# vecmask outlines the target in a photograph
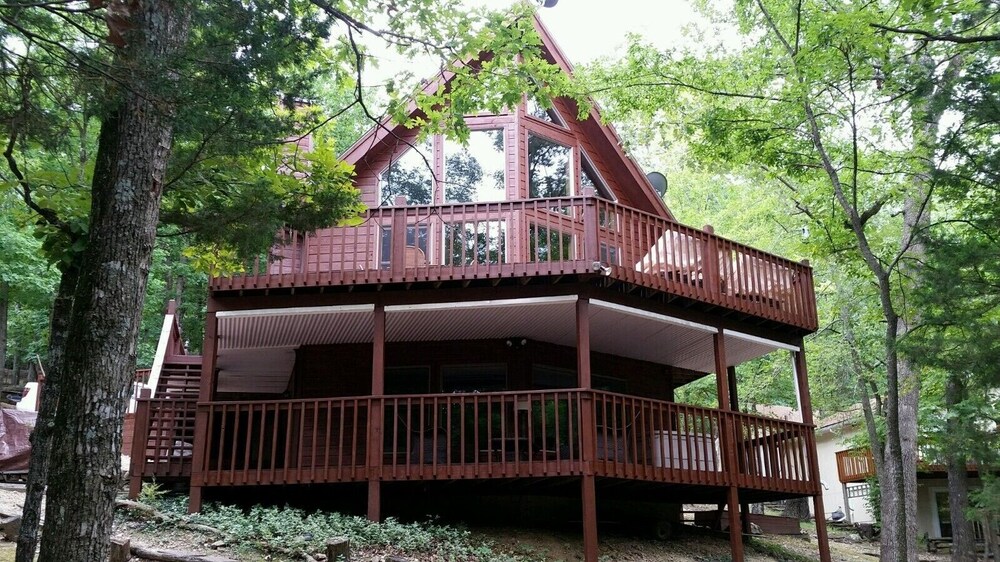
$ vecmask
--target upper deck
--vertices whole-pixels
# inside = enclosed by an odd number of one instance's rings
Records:
[[[488,203],[465,203],[434,205],[395,205],[368,210],[360,226],[328,228],[314,233],[284,232],[283,242],[235,276],[213,278],[209,286],[214,293],[343,287],[427,284],[521,282],[558,279],[567,276],[602,280],[605,285],[624,284],[630,290],[645,289],[722,314],[735,314],[770,321],[809,332],[818,328],[811,267],[714,235],[709,228],[697,229],[598,197],[588,190],[585,195]]]

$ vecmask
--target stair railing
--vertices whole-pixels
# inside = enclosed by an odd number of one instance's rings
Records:
[[[185,354],[183,343],[180,339],[180,331],[178,319],[176,301],[171,299],[168,303],[161,330],[155,355],[146,386],[151,391],[150,398],[155,398],[162,369],[168,354],[173,355]]]

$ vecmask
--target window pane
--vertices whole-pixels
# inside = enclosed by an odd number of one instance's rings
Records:
[[[414,253],[412,263],[405,263],[406,260],[404,256],[404,267],[410,267],[426,265],[426,261],[421,262],[420,257],[421,255],[425,261],[428,254],[428,225],[406,226],[405,244],[407,247],[419,249],[419,251]],[[391,263],[392,249],[392,230],[391,226],[385,226],[381,228],[380,251],[380,267],[383,269],[388,269]]]
[[[575,370],[539,364],[532,365],[532,387],[535,389],[545,389],[576,388],[577,384],[577,375]]]
[[[429,367],[387,367],[385,370],[385,386],[384,390],[387,395],[410,394],[427,394],[429,387],[429,376],[430,372]]]
[[[571,195],[570,184],[572,166],[571,149],[565,146],[535,135],[529,135],[528,152],[529,198],[545,198]]]
[[[555,108],[545,108],[535,97],[530,97],[527,102],[526,109],[526,114],[538,119],[561,126],[565,127],[565,123]]]
[[[496,364],[464,365],[450,365],[441,367],[442,392],[479,392],[502,391],[506,390],[506,364],[500,363]]]
[[[573,235],[530,224],[529,229],[529,261],[534,262],[566,261],[571,259],[573,254]]]
[[[432,202],[433,175],[430,165],[433,161],[433,149],[431,141],[427,141],[408,150],[391,163],[389,167],[379,175],[379,196],[380,206],[391,206],[395,204],[396,197],[405,195],[408,205],[426,205]]]
[[[467,147],[451,140],[445,140],[445,198],[447,202],[479,202],[502,201],[506,199],[505,151],[503,129],[471,131]]]
[[[598,196],[608,200],[615,200],[606,183],[594,166],[588,155],[581,150],[582,157],[581,168],[581,194],[583,188],[593,188]]]
[[[445,224],[443,233],[445,250],[444,257],[444,265],[496,264],[506,262],[506,230],[504,221],[478,221],[476,222],[462,222]]]

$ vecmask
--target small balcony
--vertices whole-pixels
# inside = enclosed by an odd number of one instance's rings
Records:
[[[331,228],[312,233],[284,232],[283,242],[245,268],[244,274],[211,279],[210,287],[216,294],[364,285],[425,284],[429,285],[515,282],[528,283],[535,279],[604,277],[606,283],[651,290],[688,303],[770,321],[808,331],[815,331],[817,322],[811,267],[715,236],[710,229],[697,229],[589,195],[490,203],[470,203],[424,206],[397,205],[368,210],[360,226]]]

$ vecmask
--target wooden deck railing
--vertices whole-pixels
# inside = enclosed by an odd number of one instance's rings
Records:
[[[204,485],[290,484],[348,481],[366,478],[369,474],[366,456],[369,398],[328,398],[328,399],[201,403],[198,408],[208,412],[209,435],[205,445],[205,470],[201,477]]]
[[[857,482],[865,480],[876,475],[876,471],[874,461],[870,449],[866,447],[858,448],[840,451],[836,452],[836,458],[839,480],[843,483]]]
[[[607,266],[610,277],[814,331],[817,324],[811,268],[714,235],[710,229],[700,230],[589,195],[581,196],[489,203],[381,207],[367,211],[361,226],[329,228],[313,233],[285,232],[271,253],[247,264],[244,273],[210,280],[211,289],[218,291],[288,287],[394,283],[595,273],[595,263]]]
[[[599,391],[564,390],[204,403],[196,406],[208,419],[209,434],[200,451],[193,451],[194,401],[142,400],[137,417],[137,436],[150,436],[132,454],[145,454],[145,462],[133,465],[133,477],[190,475],[192,454],[203,453],[205,470],[191,476],[197,485],[214,486],[343,482],[377,478],[385,480],[424,480],[572,476],[591,470],[598,476],[657,482],[739,487],[776,492],[809,494],[818,492],[819,478],[808,462],[808,447],[814,446],[812,427],[804,424]],[[378,449],[368,447],[374,438],[381,441]]]
[[[130,478],[137,484],[140,478],[157,478],[186,477],[191,475],[191,460],[195,439],[195,415],[196,400],[149,399],[147,389],[144,396],[138,400],[131,454]]]
[[[578,474],[582,471],[581,390],[395,396],[385,397],[383,475],[384,479],[413,479],[548,476]]]

